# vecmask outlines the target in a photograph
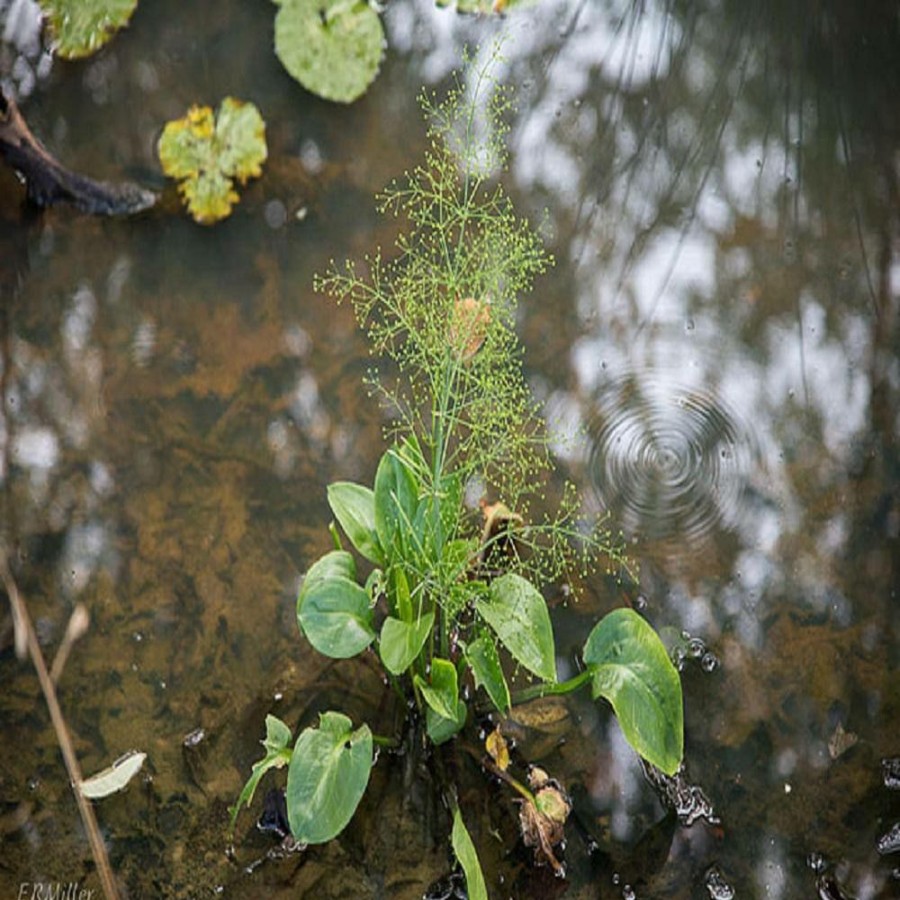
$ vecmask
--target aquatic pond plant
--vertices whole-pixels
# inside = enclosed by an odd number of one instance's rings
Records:
[[[311,565],[298,592],[297,615],[300,632],[317,652],[338,660],[375,652],[390,684],[409,708],[408,727],[419,728],[426,750],[453,740],[472,717],[470,696],[504,716],[517,701],[589,687],[594,698],[609,701],[632,748],[668,775],[676,772],[684,752],[681,680],[654,629],[630,607],[614,610],[593,627],[581,652],[583,667],[575,677],[559,682],[552,624],[542,587],[583,577],[603,562],[611,572],[628,565],[605,520],[587,524],[573,487],[565,490],[556,515],[535,520],[530,511],[552,469],[548,435],[523,375],[515,322],[516,301],[551,262],[534,227],[518,215],[496,177],[507,161],[505,121],[511,94],[486,73],[472,73],[469,85],[460,79],[442,102],[423,96],[431,143],[422,165],[385,189],[378,206],[382,214],[399,217],[401,232],[389,260],[379,252],[366,258],[364,275],[351,261],[316,278],[316,288],[341,302],[349,302],[375,356],[392,364],[393,380],[374,374],[368,384],[393,417],[372,486],[340,481],[328,486],[334,548]],[[366,790],[377,744],[398,745],[399,739],[374,735],[371,726],[329,709],[295,739],[286,722],[267,716],[264,758],[257,763],[232,812],[232,824],[268,769],[287,767],[286,807],[293,839],[306,845],[328,841],[345,829]],[[564,794],[545,777],[527,787],[504,773],[503,746],[491,748],[489,767],[524,797],[523,838],[551,844],[569,813]],[[487,896],[477,856],[451,785],[445,796],[452,815],[451,845],[464,870],[470,898]]]

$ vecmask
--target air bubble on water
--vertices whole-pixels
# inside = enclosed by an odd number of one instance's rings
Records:
[[[810,869],[817,874],[821,874],[826,869],[826,861],[822,853],[814,851],[807,855],[807,864]]]
[[[706,651],[706,646],[704,642],[701,638],[693,637],[688,640],[688,652],[691,657],[698,659],[702,657]]]
[[[633,607],[637,612],[642,613],[647,611],[649,604],[647,597],[642,592],[634,598]]]
[[[711,900],[732,900],[735,896],[735,890],[726,880],[716,865],[714,865],[706,872],[705,884]]]
[[[685,665],[685,652],[681,647],[677,647],[672,650],[671,656],[672,662],[678,672],[683,672]]]
[[[636,900],[636,894],[632,887],[626,884],[622,890],[622,896],[623,900]]]
[[[720,664],[718,657],[712,651],[708,651],[703,654],[700,663],[700,665],[703,671],[707,673],[711,673],[717,670]]]
[[[695,323],[693,319],[688,318],[685,324],[685,329],[686,333],[692,333],[695,329]]]

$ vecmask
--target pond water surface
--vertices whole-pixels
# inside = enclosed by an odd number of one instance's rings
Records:
[[[271,52],[273,5],[261,2],[142,3],[128,29],[92,60],[50,64],[35,47],[4,45],[0,61],[33,131],[73,170],[166,190],[161,207],[133,220],[90,219],[65,208],[28,216],[16,178],[0,169],[1,537],[50,659],[77,601],[89,607],[92,626],[73,651],[58,688],[83,771],[96,771],[130,748],[148,753],[144,778],[96,807],[114,867],[129,897],[419,897],[450,868],[446,816],[424,780],[383,754],[351,829],[332,844],[254,866],[274,845],[253,827],[261,803],[239,820],[234,858],[226,856],[228,810],[259,751],[267,712],[301,726],[329,707],[384,724],[392,714],[374,665],[322,660],[298,637],[293,609],[300,575],[329,545],[325,486],[332,479],[370,480],[382,448],[382,415],[360,383],[371,360],[349,312],[312,292],[313,272],[393,241],[393,225],[375,215],[373,193],[418,160],[425,145],[416,92],[445,84],[466,45],[505,35],[502,78],[517,88],[509,187],[521,211],[543,222],[557,265],[522,302],[520,324],[528,376],[552,427],[580,437],[558,443],[560,467],[624,533],[642,574],[632,588],[596,580],[579,603],[553,610],[564,668],[598,616],[623,603],[638,604],[683,662],[687,782],[702,789],[715,811],[689,825],[666,814],[606,708],[577,697],[566,704],[563,730],[524,738],[520,748],[566,784],[577,804],[566,850],[567,880],[533,868],[516,840],[515,805],[496,787],[462,795],[494,897],[780,898],[900,897],[900,855],[879,854],[878,842],[900,818],[900,794],[884,785],[881,760],[900,755],[900,18],[893,2],[539,1],[494,22],[460,17],[425,0],[391,0],[384,16],[389,43],[381,74],[363,100],[343,108],[312,98],[286,75]],[[16,659],[6,611],[0,633],[0,897],[16,897],[23,882],[98,883],[50,723],[31,666]],[[197,101],[215,104],[228,93],[256,102],[268,122],[269,162],[228,221],[209,229],[190,223],[161,179],[153,150],[163,123]],[[23,4],[0,3],[6,22]]]

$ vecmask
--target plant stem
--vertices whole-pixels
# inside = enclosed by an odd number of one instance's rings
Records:
[[[592,673],[589,668],[572,678],[565,681],[551,684],[543,683],[529,687],[513,693],[511,700],[513,706],[546,696],[568,694],[580,688],[591,679]]]

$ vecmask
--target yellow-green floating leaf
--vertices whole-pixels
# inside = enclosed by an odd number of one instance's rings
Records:
[[[210,224],[228,216],[239,197],[234,187],[234,179],[243,184],[250,178],[259,176],[267,156],[264,120],[253,104],[226,96],[215,117],[210,107],[192,107],[184,118],[167,123],[159,140],[158,153],[164,172],[179,181],[179,189],[194,219],[201,224]]]
[[[55,51],[60,57],[72,59],[88,56],[94,53],[107,43],[116,32],[127,24],[137,4],[137,0],[40,0],[40,5],[48,21],[53,38]]]
[[[361,96],[377,76],[385,39],[380,17],[366,0],[280,0],[280,7],[275,22],[275,52],[287,71],[308,90],[327,100],[349,103]]]

